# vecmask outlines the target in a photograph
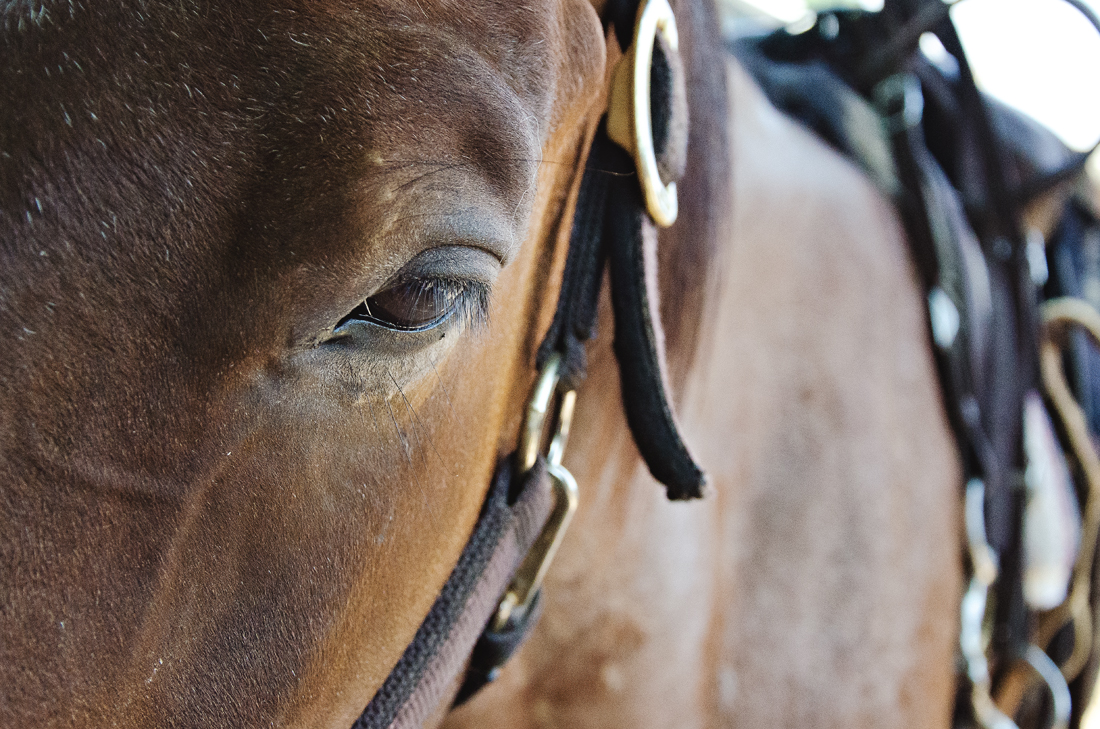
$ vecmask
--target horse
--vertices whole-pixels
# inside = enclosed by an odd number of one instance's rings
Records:
[[[552,319],[587,147],[603,112],[621,46],[603,26],[604,3],[382,2],[8,5],[2,15],[0,128],[0,317],[10,343],[0,358],[3,589],[0,722],[5,726],[351,726],[404,653],[473,530],[496,465],[515,449],[539,340]],[[708,499],[667,504],[628,434],[612,352],[610,306],[605,292],[564,462],[580,482],[580,510],[545,581],[541,622],[498,679],[453,712],[444,701],[429,726],[946,726],[955,692],[954,648],[961,584],[957,453],[939,398],[918,283],[896,211],[856,167],[775,110],[720,44],[713,9],[700,0],[674,2],[689,93],[690,129],[679,222],[659,234],[660,305],[670,390],[686,440],[709,474]]]

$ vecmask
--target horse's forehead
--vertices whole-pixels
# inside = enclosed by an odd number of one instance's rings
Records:
[[[396,2],[355,3],[329,2],[263,16],[256,47],[263,51],[252,59],[253,72],[269,81],[280,75],[300,90],[299,102],[334,92],[347,100],[360,93],[365,103],[358,110],[372,121],[410,128],[427,116],[447,112],[450,118],[486,112],[487,105],[499,114],[498,122],[510,121],[514,125],[534,124],[540,136],[544,136],[556,110],[568,104],[571,78],[590,75],[577,65],[592,65],[593,53],[577,52],[577,14],[587,9],[581,3],[435,0],[400,0]],[[216,29],[228,38],[241,30]],[[308,88],[304,81],[320,84]]]
[[[555,77],[565,59],[551,13],[545,8],[525,14],[501,9],[432,7],[426,4],[409,9],[375,5],[368,8],[340,8],[345,12],[272,19],[272,34],[286,39],[267,46],[271,56],[250,59],[256,96],[280,111],[267,130],[272,143],[283,154],[312,154],[311,147],[343,160],[364,163],[421,161],[471,163],[490,168],[504,196],[519,194],[528,184],[533,165],[500,164],[537,160],[557,101]],[[318,135],[331,117],[341,121],[323,141]],[[362,170],[370,174],[380,170],[373,167]]]
[[[11,62],[3,77],[12,85],[0,97],[23,101],[0,107],[0,124],[13,140],[8,177],[0,176],[0,249],[0,323],[34,334],[0,360],[0,374],[19,371],[22,378],[47,377],[46,354],[84,369],[79,381],[115,376],[136,411],[157,400],[160,385],[129,352],[156,341],[161,351],[198,348],[213,363],[245,351],[276,351],[301,322],[336,322],[375,281],[353,281],[347,270],[393,272],[380,264],[410,258],[432,231],[387,237],[384,225],[390,219],[421,221],[444,210],[459,222],[479,230],[503,218],[502,239],[520,241],[535,166],[560,111],[592,91],[603,62],[599,24],[584,0],[281,2],[246,1],[200,8],[185,3],[77,5],[25,30],[0,58]],[[128,343],[110,347],[116,366],[94,370],[81,364],[81,354],[105,341]],[[106,422],[90,418],[56,427],[129,436]],[[51,381],[39,403],[44,412],[72,387]],[[248,342],[226,344],[218,336],[226,331],[249,332]],[[8,402],[27,399],[14,387],[0,394]],[[401,166],[429,156],[435,167]],[[231,326],[214,324],[227,314],[240,319]]]
[[[76,3],[20,30],[0,13],[0,138],[9,139],[0,178],[0,328],[21,333],[17,344],[0,354],[0,435],[15,445],[0,454],[0,475],[52,509],[26,517],[42,537],[104,493],[148,495],[164,530],[124,531],[149,557],[133,574],[87,577],[123,584],[109,601],[112,615],[151,615],[149,603],[191,594],[198,580],[162,571],[162,555],[205,555],[208,516],[218,520],[215,554],[246,548],[264,563],[261,576],[295,556],[353,555],[362,581],[387,600],[366,597],[347,608],[342,598],[361,589],[357,567],[318,573],[278,591],[219,574],[202,577],[247,604],[278,604],[278,630],[316,636],[316,609],[371,617],[383,636],[410,613],[403,601],[430,604],[432,569],[441,584],[448,553],[476,515],[514,368],[479,365],[464,384],[465,404],[443,386],[466,362],[489,363],[497,352],[518,358],[527,307],[501,307],[492,324],[502,337],[453,344],[453,359],[436,363],[423,343],[425,365],[414,372],[434,395],[426,404],[404,394],[418,384],[396,380],[417,362],[403,342],[363,349],[355,372],[327,350],[298,344],[326,332],[393,273],[431,245],[485,242],[487,228],[503,219],[501,238],[521,240],[528,210],[540,149],[574,148],[603,75],[600,26],[586,0],[336,2],[241,0],[233,3]],[[246,505],[291,507],[296,525],[253,545],[254,522]],[[500,298],[542,279],[531,272],[541,248],[527,245],[527,260],[501,275]],[[577,161],[574,153],[565,165],[546,165],[538,178],[543,201],[565,188]],[[250,674],[236,682],[200,667],[227,700],[257,693]],[[153,510],[135,497],[109,513],[114,525],[144,524]],[[244,630],[194,624],[189,639],[221,647],[217,633],[239,643]],[[71,557],[120,565],[88,538]],[[338,510],[353,524],[345,533],[331,527],[331,505],[352,497],[366,500]],[[477,427],[451,428],[450,445],[437,436],[454,413],[478,417]],[[379,526],[387,511],[412,525],[396,542]],[[362,381],[377,371],[388,375],[398,396]],[[453,224],[429,231],[423,221],[445,214]],[[227,651],[220,667],[246,667]],[[409,546],[423,540],[433,565]],[[388,236],[387,220],[411,221]],[[265,648],[277,659],[286,646]],[[334,427],[319,430],[315,415]],[[67,589],[54,585],[49,601]]]

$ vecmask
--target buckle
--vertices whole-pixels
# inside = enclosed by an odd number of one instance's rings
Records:
[[[553,420],[555,427],[545,454],[551,486],[554,492],[555,504],[542,530],[515,573],[490,623],[490,630],[501,631],[513,617],[519,618],[527,612],[540,588],[546,573],[558,549],[578,504],[578,487],[573,476],[561,463],[567,441],[576,399],[576,390],[570,390],[561,394]],[[519,474],[526,474],[535,466],[540,452],[545,428],[559,381],[560,354],[555,353],[544,365],[528,406],[519,449],[517,453]]]
[[[609,137],[633,156],[648,213],[658,226],[667,227],[675,222],[678,212],[676,183],[664,184],[659,175],[652,131],[650,77],[654,46],[659,32],[670,50],[678,51],[678,34],[674,13],[667,0],[647,0],[640,5],[635,25],[633,41],[614,71],[607,115],[607,132]]]
[[[924,97],[920,83],[915,75],[908,73],[900,73],[888,77],[875,86],[873,93],[875,105],[883,119],[884,126],[889,134],[896,135],[914,128],[922,122],[924,108]]]
[[[1014,721],[1002,712],[991,695],[992,683],[986,651],[988,636],[986,631],[989,591],[998,576],[999,568],[997,555],[987,541],[985,526],[985,486],[981,479],[973,478],[966,484],[964,507],[965,527],[969,559],[973,573],[961,602],[959,646],[970,682],[970,700],[978,725],[984,729],[1018,729]]]

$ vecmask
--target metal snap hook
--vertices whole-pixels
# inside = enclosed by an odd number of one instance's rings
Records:
[[[561,395],[554,417],[555,430],[550,439],[546,454],[549,477],[554,494],[554,507],[543,528],[517,570],[504,595],[491,622],[491,629],[501,631],[512,618],[524,615],[531,606],[578,505],[578,488],[574,477],[561,463],[568,437],[576,399],[576,390],[569,390]],[[528,406],[526,418],[517,455],[519,473],[525,475],[536,465],[539,456],[547,419],[559,381],[560,354],[554,354],[544,365]]]
[[[982,479],[974,478],[966,484],[965,499],[965,524],[969,559],[973,573],[961,603],[959,647],[966,664],[967,675],[971,683],[970,698],[978,724],[984,729],[1018,729],[1016,723],[998,708],[991,695],[991,679],[988,660],[986,656],[984,628],[988,606],[989,589],[997,578],[999,568],[997,555],[986,539],[984,510],[985,488]]]

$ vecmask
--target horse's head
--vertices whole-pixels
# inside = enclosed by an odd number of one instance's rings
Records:
[[[539,334],[549,320],[564,250],[558,229],[604,80],[604,44],[596,14],[584,2],[417,2],[46,5],[10,4],[0,15],[0,318],[7,343],[0,357],[0,491],[3,495],[0,724],[161,725],[351,724],[401,654],[446,578],[474,523],[497,459],[513,447]]]

